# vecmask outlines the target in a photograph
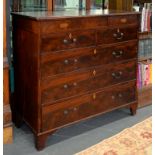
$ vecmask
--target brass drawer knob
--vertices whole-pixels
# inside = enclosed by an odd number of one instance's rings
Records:
[[[123,52],[123,51],[119,51],[119,52],[122,56]]]
[[[77,86],[77,83],[75,82],[72,84],[75,86]]]
[[[112,73],[112,77],[114,77],[116,79],[120,79],[123,73],[121,71],[117,73]]]
[[[118,94],[119,98],[122,98],[124,96],[120,93]]]
[[[77,63],[78,61],[78,59],[74,59],[74,63]]]
[[[77,111],[77,107],[75,107],[74,106],[73,111]]]
[[[78,42],[77,41],[77,38],[73,38],[72,41],[74,43]]]
[[[94,70],[93,73],[94,77],[96,74],[96,70]]]
[[[114,101],[115,97],[113,94],[111,97]]]
[[[66,65],[69,64],[69,60],[65,59],[67,60],[64,60],[64,62]]]
[[[66,39],[64,39],[63,42],[64,44],[68,44],[70,42]]]
[[[67,89],[68,87],[67,83],[66,85],[65,83],[64,88]]]
[[[118,28],[116,33],[113,34],[114,38],[116,38],[118,40],[122,40],[124,36],[124,33],[120,32],[120,29]]]
[[[76,43],[77,42],[77,38],[73,38],[72,34],[70,33],[69,32],[67,39],[68,37],[68,40],[66,39],[63,40],[64,45],[65,44],[69,44]]]
[[[93,94],[93,98],[95,101],[96,97],[96,93]]]
[[[121,57],[123,55],[123,51],[122,50],[120,51],[113,51],[112,54],[114,56],[117,58]]]
[[[64,110],[63,114],[64,112],[64,115],[68,115],[69,111],[68,110]]]

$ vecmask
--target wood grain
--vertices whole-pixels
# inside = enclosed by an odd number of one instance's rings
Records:
[[[62,50],[75,48],[82,47],[92,46],[95,45],[95,32],[94,30],[84,31],[72,31],[65,33],[61,33],[51,34],[42,38],[42,42],[41,47],[42,52],[57,51]]]
[[[132,26],[124,27],[119,27],[100,30],[97,31],[97,44],[109,44],[116,43],[124,41],[128,41],[130,40],[137,39],[137,36],[138,26],[136,25]]]
[[[136,78],[136,65],[135,61],[131,62],[123,63],[113,66],[114,65],[105,66],[89,69],[85,71],[70,73],[64,75],[56,76],[52,78],[46,79],[42,82],[41,81],[42,95],[42,104],[47,104],[54,102],[58,100],[80,95],[83,95],[88,92],[92,91],[96,91],[105,87],[119,83],[128,81],[132,80]],[[117,74],[114,77],[113,74]],[[94,72],[95,70],[95,74],[94,76]]]
[[[41,75],[42,79],[51,76],[55,75],[74,71],[78,69],[82,69],[103,65],[114,63],[118,63],[122,61],[126,61],[135,58],[137,54],[137,41],[129,41],[127,45],[122,44],[119,44],[111,46],[112,45],[105,47],[106,46],[101,46],[95,47],[97,46],[92,47],[69,50],[67,50],[59,52],[50,52],[41,56]]]
[[[43,21],[39,24],[41,24],[41,33],[45,35],[52,34],[50,33],[63,32],[68,32],[72,30],[72,31],[75,30],[83,29],[84,30],[91,29],[99,27],[104,27],[108,25],[108,18],[103,16],[96,16],[98,17],[84,18],[80,17],[76,19],[72,17],[68,19],[64,18],[60,20],[60,19],[50,21],[50,20]]]
[[[76,98],[69,100],[64,101],[66,102],[61,102],[56,105],[51,106],[53,105],[43,107],[43,114],[42,112],[43,118],[43,131],[51,129],[54,129],[65,125],[66,124],[88,117],[95,114],[100,113],[124,104],[135,102],[136,97],[135,96],[135,82],[131,82],[131,83],[119,85],[117,87],[113,87],[105,89],[102,91],[86,95],[82,97]]]

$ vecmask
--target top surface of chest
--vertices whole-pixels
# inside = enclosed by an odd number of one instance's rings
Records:
[[[139,13],[133,12],[118,11],[102,10],[79,11],[75,11],[71,10],[73,11],[68,11],[42,12],[28,12],[12,13],[13,15],[13,20],[15,24],[15,27],[25,29],[35,33],[40,33],[45,35],[47,34],[59,32],[65,32],[75,30],[82,30],[104,28],[123,26],[134,24],[138,25],[139,21]]]
[[[12,13],[13,15],[22,16],[24,17],[33,19],[38,20],[52,20],[50,19],[54,20],[66,18],[79,18],[90,17],[105,16],[103,17],[108,16],[125,15],[131,15],[140,14],[140,13],[132,11],[115,10],[104,10],[95,9],[91,10],[75,10],[59,11],[48,11],[32,12],[16,12]]]

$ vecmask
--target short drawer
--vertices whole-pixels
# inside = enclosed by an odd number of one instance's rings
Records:
[[[139,22],[138,24],[139,19],[138,21],[138,16],[136,15],[122,15],[118,16],[112,16],[108,17],[108,25],[111,26],[115,26],[113,25],[117,26],[122,25],[133,24],[137,24],[138,26]]]
[[[89,94],[82,96],[69,100],[61,102],[58,103],[54,105],[44,106],[42,108],[42,131],[50,130],[51,129],[58,128],[73,122],[101,113],[115,109],[116,107],[120,107],[136,101],[136,83],[137,82],[133,81],[132,82],[115,86],[110,88],[108,88],[98,92]]]
[[[52,77],[48,79],[46,79],[41,82],[42,96],[42,104],[53,104],[58,100],[60,100],[70,98],[75,96],[80,95],[96,90],[119,83],[131,80],[136,79],[136,65],[137,65],[136,61],[130,61],[132,62],[128,62],[115,65],[110,65],[93,68],[87,70],[81,71],[76,72]]]
[[[120,42],[132,40],[137,39],[137,32],[138,26],[129,26],[127,27],[119,27],[106,29],[100,30],[98,30],[97,35],[97,44],[110,44]]]
[[[93,29],[100,27],[104,27],[108,25],[108,18],[106,17],[100,16],[102,17],[95,17],[79,18],[70,18],[58,19],[58,18],[54,20],[43,21],[39,24],[41,24],[40,28],[41,26],[41,33],[46,35],[47,34],[58,32],[64,32],[68,31],[82,29],[80,30]]]
[[[42,37],[41,46],[41,52],[44,53],[42,52],[56,51],[68,49],[83,47],[91,46],[95,45],[95,31],[91,30],[86,30],[88,31],[77,31],[61,33],[57,33],[49,35]]]
[[[113,63],[127,60],[132,59],[137,57],[137,41],[132,41],[125,45],[121,44],[108,47],[101,47],[103,46],[97,47],[85,48],[70,50],[65,51],[61,52],[55,52],[41,56],[41,75],[42,79],[46,78],[53,75],[65,73],[75,71],[75,70],[87,68],[95,66],[100,66],[100,65]]]

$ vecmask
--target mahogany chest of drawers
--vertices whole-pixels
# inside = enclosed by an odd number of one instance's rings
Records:
[[[29,125],[34,133],[36,140],[36,147],[39,151],[44,148],[47,136],[60,128],[72,123],[122,107],[129,107],[132,114],[136,114],[137,102],[136,75],[137,65],[137,52],[138,42],[137,37],[139,26],[139,14],[133,12],[111,11],[95,11],[71,11],[49,12],[37,12],[13,13],[13,37],[14,57],[15,79],[15,101],[13,108],[14,122],[19,128],[23,121]]]

